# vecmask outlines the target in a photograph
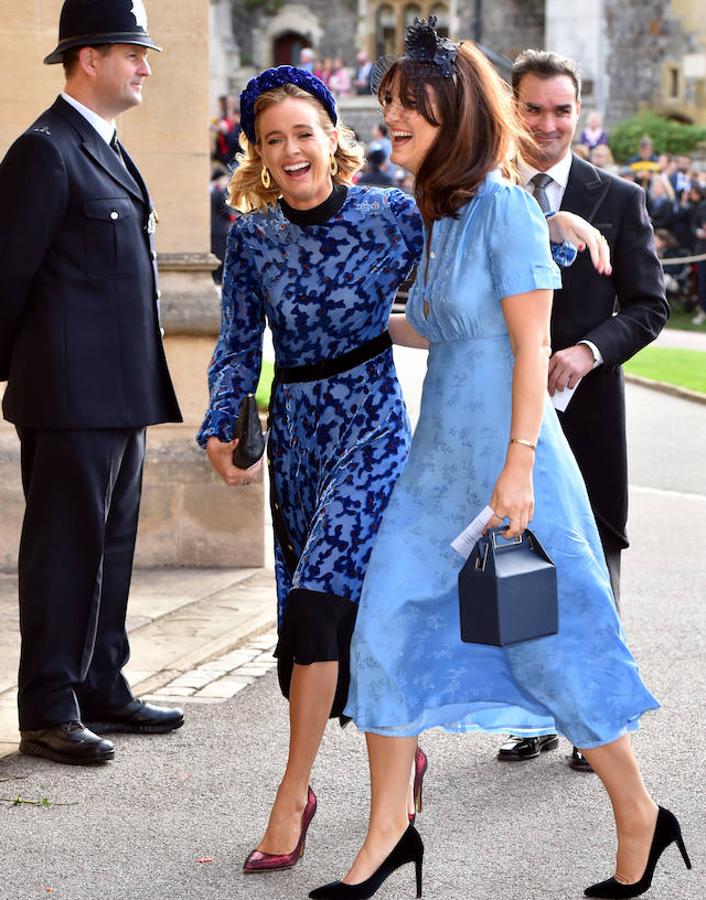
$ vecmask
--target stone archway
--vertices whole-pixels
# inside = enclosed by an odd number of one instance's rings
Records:
[[[287,31],[277,37],[273,42],[272,53],[273,57],[272,61],[274,66],[287,65],[298,65],[301,50],[306,47],[310,46],[311,42],[306,36],[298,32],[291,31]]]
[[[263,67],[268,67],[275,64],[275,50],[280,38],[284,39],[288,35],[296,35],[304,41],[304,46],[318,47],[324,34],[324,30],[317,16],[306,6],[287,2],[268,22],[263,35]]]

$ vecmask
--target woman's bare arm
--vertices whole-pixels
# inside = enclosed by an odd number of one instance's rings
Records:
[[[391,314],[388,320],[388,329],[390,333],[393,344],[418,349],[429,349],[429,344],[428,339],[420,335],[406,318],[404,314]]]

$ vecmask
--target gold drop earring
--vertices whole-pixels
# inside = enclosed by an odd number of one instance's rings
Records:
[[[264,188],[267,190],[271,187],[271,178],[269,170],[264,165],[261,170],[261,182]]]
[[[330,173],[332,177],[335,177],[338,172],[339,168],[336,158],[332,155],[330,158]]]

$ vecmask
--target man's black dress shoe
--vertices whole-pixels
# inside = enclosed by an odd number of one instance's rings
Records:
[[[512,762],[523,761],[537,758],[543,752],[557,749],[559,745],[559,739],[557,734],[552,734],[536,737],[528,737],[512,736],[501,746],[497,755],[498,760]]]
[[[178,708],[165,708],[152,705],[134,698],[130,703],[123,707],[105,713],[88,723],[88,727],[98,734],[113,733],[165,733],[180,728],[184,722],[184,712]]]
[[[110,741],[102,739],[78,721],[71,721],[51,728],[38,730],[26,730],[21,732],[20,753],[50,759],[57,762],[78,765],[86,765],[104,763],[114,758],[114,746]]]
[[[569,762],[569,765],[573,770],[581,772],[593,773],[594,771],[585,756],[574,746]]]

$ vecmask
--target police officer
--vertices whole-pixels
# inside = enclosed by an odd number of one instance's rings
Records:
[[[66,89],[11,147],[0,166],[0,379],[9,381],[3,402],[4,417],[15,425],[21,444],[21,467],[26,506],[19,556],[19,594],[22,643],[18,700],[22,753],[74,764],[105,762],[115,755],[112,743],[98,735],[111,731],[166,732],[183,725],[183,711],[152,706],[135,699],[122,672],[129,654],[125,622],[138,516],[147,424],[182,421],[159,334],[156,258],[153,245],[156,216],[141,174],[116,135],[115,117],[142,102],[143,83],[151,73],[147,49],[159,50],[148,33],[142,0],[65,0],[61,14],[58,46],[44,61],[64,64]]]

